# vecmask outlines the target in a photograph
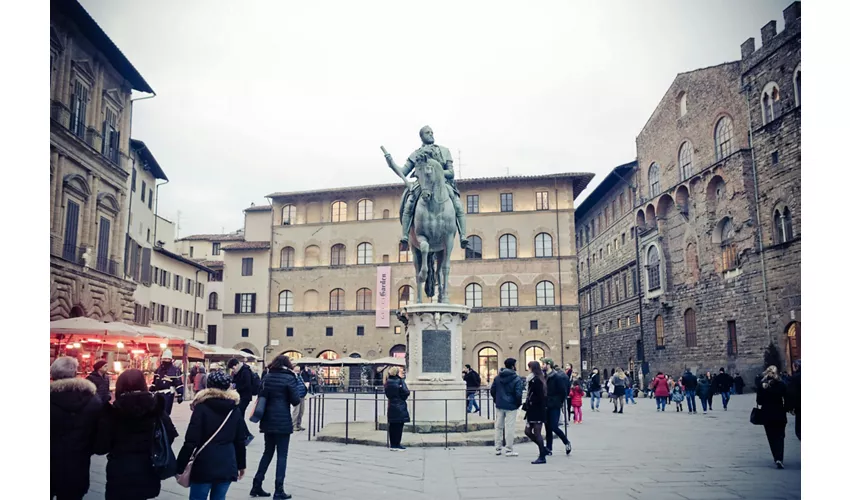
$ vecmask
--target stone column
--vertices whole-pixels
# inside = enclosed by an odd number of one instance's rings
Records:
[[[65,156],[56,152],[55,155],[56,159],[54,176],[56,181],[52,187],[55,191],[53,199],[52,212],[52,219],[53,223],[52,228],[53,232],[63,238],[61,232],[64,221],[62,219],[62,211],[63,185]]]
[[[111,255],[110,259],[119,262],[119,269],[122,269],[123,259],[123,248],[125,241],[124,236],[126,231],[125,226],[125,216],[126,212],[124,208],[126,205],[126,193],[122,191],[118,194],[119,207],[119,211],[114,222],[111,236],[110,251]]]

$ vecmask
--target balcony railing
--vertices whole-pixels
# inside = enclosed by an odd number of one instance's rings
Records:
[[[85,247],[71,245],[66,243],[61,243],[58,256],[67,261],[77,264],[84,265],[83,256],[85,252]]]
[[[115,276],[118,276],[118,270],[119,266],[117,261],[104,258],[98,258],[96,262],[96,269],[101,272]]]
[[[61,102],[57,101],[51,101],[51,105],[50,112],[51,120],[55,121],[65,128],[70,128],[70,112]]]

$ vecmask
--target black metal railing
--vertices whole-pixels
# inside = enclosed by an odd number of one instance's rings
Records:
[[[84,263],[83,258],[86,248],[81,246],[75,246],[64,242],[61,246],[61,252],[59,255],[62,259],[76,264],[83,265]]]
[[[50,106],[50,115],[51,119],[61,125],[62,127],[70,129],[70,112],[65,105],[58,101],[52,100]]]
[[[104,258],[98,258],[96,262],[96,269],[101,272],[115,276],[118,276],[118,271],[119,265],[117,261]]]

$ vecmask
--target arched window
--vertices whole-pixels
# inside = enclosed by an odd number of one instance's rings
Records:
[[[499,369],[498,364],[498,356],[496,350],[491,347],[486,347],[479,350],[478,355],[478,371],[480,376],[489,384],[498,374]]]
[[[346,264],[346,251],[345,245],[341,244],[334,244],[331,249],[331,253],[330,266],[342,266]]]
[[[208,309],[213,310],[218,310],[218,296],[217,292],[211,292],[209,296],[209,300]]]
[[[403,285],[399,290],[398,297],[398,310],[405,306],[409,304],[411,296],[412,290],[411,286],[407,285]]]
[[[697,333],[695,312],[691,307],[685,311],[684,319],[685,323],[686,347],[697,347],[697,339],[696,335]]]
[[[346,202],[342,201],[337,201],[332,203],[331,208],[331,222],[339,222],[347,220],[347,206]]]
[[[538,306],[551,306],[555,305],[555,296],[553,283],[549,281],[541,281],[536,286],[536,302]]]
[[[332,311],[341,311],[345,310],[345,294],[344,290],[338,288],[330,291],[329,310]]]
[[[542,347],[538,346],[531,346],[526,348],[524,352],[524,362],[523,367],[528,371],[528,363],[531,361],[538,361],[544,357],[544,351]]]
[[[787,242],[793,240],[793,222],[790,210],[788,207],[784,207],[781,211],[779,208],[775,209],[773,218],[774,224],[775,242],[778,244]]]
[[[786,363],[793,371],[794,361],[801,359],[801,335],[800,324],[797,322],[793,322],[787,327],[786,336]]]
[[[738,260],[736,246],[734,240],[734,228],[730,218],[726,218],[723,223],[721,230],[721,246],[723,270],[732,270],[738,268]]]
[[[296,211],[296,207],[290,204],[283,207],[281,214],[281,221],[282,225],[290,225],[295,223]]]
[[[682,117],[686,115],[687,111],[687,94],[684,92],[682,92],[679,97],[679,105],[680,117]]]
[[[362,311],[367,310],[372,310],[372,291],[367,288],[362,288],[357,290],[356,299],[356,310]]]
[[[465,305],[469,307],[483,307],[482,292],[482,288],[480,284],[476,283],[471,283],[465,287]]]
[[[795,93],[796,105],[798,108],[801,104],[801,68],[799,64],[794,75],[794,81],[793,79]]]
[[[696,246],[694,243],[688,243],[686,247],[685,255],[686,263],[687,268],[690,274],[693,281],[698,281],[700,272],[699,265],[699,261]]]
[[[649,248],[647,255],[647,274],[648,288],[650,291],[655,290],[660,288],[660,259],[657,247],[654,245]]]
[[[402,263],[405,262],[410,262],[412,259],[411,245],[407,244],[407,250],[403,250],[403,244],[399,242],[398,258],[398,262]]]
[[[693,153],[691,144],[689,141],[685,141],[680,147],[679,156],[679,161],[681,177],[682,180],[687,180],[693,175],[692,156]]]
[[[468,244],[465,250],[465,259],[469,260],[482,258],[482,241],[480,237],[475,235],[468,236]]]
[[[655,327],[656,343],[656,347],[662,347],[665,345],[664,340],[664,323],[662,315],[658,315],[655,319]]]
[[[358,202],[357,221],[372,220],[373,218],[373,204],[372,200],[365,199]]]
[[[500,305],[503,307],[518,307],[518,289],[516,284],[512,282],[504,282],[500,288]]]
[[[763,118],[763,124],[766,125],[772,121],[777,117],[781,110],[779,105],[780,97],[779,89],[777,84],[771,81],[764,89],[762,93],[761,103]]]
[[[716,160],[719,161],[730,155],[732,151],[733,141],[733,127],[731,119],[727,116],[723,116],[718,122],[715,129],[715,138]]]
[[[295,351],[287,351],[283,353],[283,354],[288,357],[293,361],[300,359],[303,357],[301,352]]]
[[[295,251],[293,247],[284,247],[281,251],[281,256],[280,267],[286,269],[292,268],[294,265],[294,255]]]
[[[389,219],[390,217],[390,212],[388,209],[384,209],[382,215],[384,220],[385,219]]]
[[[320,257],[320,250],[318,246],[315,245],[311,245],[305,248],[305,256],[304,267],[314,267],[319,265]]]
[[[304,292],[302,305],[303,311],[308,312],[314,312],[319,310],[319,294],[317,290],[308,290]]]
[[[294,296],[292,292],[288,290],[285,290],[279,293],[279,312],[292,312],[294,309]]]
[[[336,385],[339,381],[339,374],[340,368],[332,366],[324,366],[319,368],[319,371],[326,385]],[[339,359],[339,355],[335,351],[327,350],[320,353],[318,357],[325,360],[334,360]]]
[[[553,257],[553,252],[552,237],[547,233],[540,233],[535,236],[535,257]]]
[[[357,250],[357,264],[361,265],[366,264],[370,264],[373,262],[372,257],[372,244],[365,242],[358,245]]]
[[[656,196],[660,193],[660,171],[659,166],[655,163],[651,163],[648,174],[649,192],[649,197],[652,198]]]
[[[506,234],[501,236],[499,240],[499,258],[502,259],[516,258],[517,254],[517,244],[516,237],[511,234]]]

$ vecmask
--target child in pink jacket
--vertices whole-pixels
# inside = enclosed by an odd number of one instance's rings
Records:
[[[581,389],[580,382],[577,380],[573,382],[573,386],[569,392],[569,396],[574,412],[574,423],[582,424],[582,398],[585,392]]]

